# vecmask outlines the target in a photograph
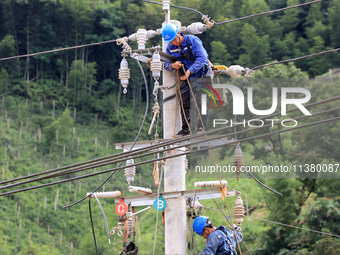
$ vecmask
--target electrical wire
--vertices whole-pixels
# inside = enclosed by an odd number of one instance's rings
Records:
[[[104,218],[106,227],[107,235],[109,244],[111,243],[110,238],[109,229],[107,219],[104,211],[100,202],[95,193],[91,193],[90,195],[94,196],[94,197],[96,200],[100,208]]]
[[[294,228],[302,230],[307,231],[313,232],[326,235],[333,236],[339,238],[340,238],[340,236],[335,234],[319,231],[306,228],[304,228],[288,224],[286,224],[278,222],[262,219],[257,218],[250,216],[244,215],[244,217],[257,220],[266,222],[283,226],[291,228]],[[205,207],[205,209],[217,211],[223,212],[227,212],[220,209],[217,209],[213,208]],[[228,216],[227,218],[229,218]]]
[[[334,49],[328,50],[316,53],[311,54],[298,57],[284,60],[272,62],[267,64],[260,65],[253,68],[251,69],[254,70],[268,66],[290,62],[291,62],[307,58],[321,55],[333,52],[336,52],[340,50],[340,48],[336,48]]]
[[[324,1],[325,0],[317,0],[315,1],[307,2],[282,8],[268,11],[250,15],[233,19],[215,23],[215,25],[218,25],[230,23],[234,22],[251,18],[264,15],[270,14],[282,11],[288,10],[294,8],[305,6],[317,3]],[[193,11],[201,15],[202,16],[204,16],[204,14],[199,11],[198,10],[186,7],[171,5],[169,6],[171,7],[178,8]],[[162,5],[162,3],[146,0],[142,0],[140,1],[154,4]]]
[[[249,216],[244,215],[245,217],[257,220],[266,222],[283,226],[287,227],[294,228],[306,231],[313,232],[321,234],[335,237],[340,238],[340,236],[335,234],[329,233],[324,232],[311,229],[304,228],[296,226],[273,221],[267,220],[256,218]]]
[[[93,237],[94,239],[95,247],[96,251],[96,255],[99,255],[97,243],[95,234],[93,220],[91,208],[91,199],[89,199],[89,211],[91,224]]]
[[[209,138],[192,142],[190,142],[187,146],[199,143],[206,142],[226,137],[231,136],[234,134],[242,134],[246,133],[250,131],[256,131],[263,128],[269,127],[273,124],[268,124],[261,127],[254,128],[236,132],[237,133],[229,133],[221,135],[217,136],[219,137]],[[39,178],[38,178],[23,182],[0,187],[0,191],[2,189],[9,188],[23,184],[24,184],[45,179],[55,177],[64,174],[68,174],[77,172],[85,170],[83,169],[85,168],[78,168],[80,169],[75,169],[65,172]],[[295,118],[295,120],[300,120],[306,118],[322,115],[333,112],[339,111],[339,107],[337,108],[329,109],[321,112],[313,113],[313,115],[305,115],[298,117]],[[128,156],[125,160],[129,158],[135,158],[145,156],[153,155],[154,153],[155,152],[150,152],[134,157],[130,157]],[[157,152],[157,153],[161,152],[165,152],[169,150],[171,150],[182,147],[184,145],[179,145],[176,147],[171,147]],[[98,167],[114,163],[115,162],[107,162],[109,163],[98,165],[95,166]],[[116,170],[119,170],[125,168],[123,167],[117,166]],[[253,175],[251,175],[256,181],[262,185],[260,181],[256,179]],[[280,123],[276,123],[273,125],[277,125]],[[266,189],[268,187],[264,185],[263,185]],[[91,168],[93,167],[88,167],[90,168],[85,169],[86,170]],[[143,164],[143,162],[142,162],[138,164]]]
[[[228,145],[236,144],[240,142],[243,142],[255,139],[263,138],[269,136],[296,130],[321,124],[340,120],[340,117],[333,117],[335,118],[330,118],[294,127],[263,134],[241,139],[237,141],[231,141]],[[105,170],[98,172],[72,178],[55,182],[45,184],[32,187],[25,188],[4,193],[1,193],[0,196],[3,196],[21,192],[35,189],[54,185],[79,179],[86,178],[97,175],[102,174],[113,171],[115,171],[125,168],[123,167],[117,167],[117,168]],[[180,154],[171,155],[160,158],[162,160],[173,158],[186,155],[192,152],[199,152],[222,147],[226,145],[223,144],[212,146],[205,148],[201,148],[194,151],[190,151],[179,153]],[[151,163],[155,161],[155,159],[151,159],[153,160],[149,160],[133,164],[132,166],[136,166]],[[215,137],[214,139],[219,139]]]
[[[225,21],[221,22],[214,23],[216,24],[214,25],[218,25],[225,24],[237,21],[244,20],[246,19],[255,17],[265,15],[274,13],[287,10],[290,9],[300,7],[317,3],[324,1],[325,0],[315,0],[317,1],[313,1],[299,4],[282,8],[269,11],[259,13],[246,16]]]
[[[143,76],[145,85],[146,93],[146,107],[141,125],[139,130],[132,145],[131,144],[130,151],[131,151],[135,145],[139,137],[144,126],[145,121],[147,116],[149,105],[149,90],[148,85],[144,71],[139,61],[136,58],[136,60],[141,71]],[[116,171],[112,171],[112,173],[91,193],[93,193],[95,192],[105,184],[113,175]],[[64,209],[67,208],[71,207],[85,200],[86,198],[86,196],[81,199],[77,201],[63,207]],[[119,166],[121,165],[123,161],[122,160],[119,164]]]
[[[174,5],[170,5],[170,7],[182,9],[189,10],[197,13],[201,15],[202,16],[204,16],[204,14],[203,14],[197,10],[193,9],[193,8],[178,6]],[[144,2],[160,5],[164,5],[161,3],[147,0],[142,0],[140,1]]]
[[[160,148],[173,145],[176,143],[187,141],[189,139],[186,137],[179,138],[168,141],[155,144],[146,148],[142,148],[131,151],[121,153],[108,156],[87,161],[55,169],[49,170],[34,174],[29,175],[22,177],[16,178],[9,180],[0,182],[0,184],[3,184],[33,177],[62,170],[63,169],[71,168],[75,166],[83,165],[89,163],[98,162],[104,159],[109,159],[114,158],[118,159],[137,158],[132,155],[138,155],[143,152]],[[219,128],[194,135],[190,138],[196,138],[204,136],[218,132],[233,128],[230,126]],[[340,100],[340,95],[317,102],[306,105],[305,108],[309,108],[323,104],[338,100]],[[280,114],[279,112],[273,114],[259,118],[261,120],[274,117]],[[299,110],[299,108],[293,108],[295,109],[288,110],[287,113],[291,113],[295,111]],[[94,167],[98,167],[103,165],[92,165],[94,169]],[[313,117],[317,115],[317,113],[313,113]],[[234,126],[240,126],[243,124],[237,124]],[[228,134],[229,135],[233,135],[236,133]],[[107,160],[102,162],[108,162]],[[115,162],[110,161],[114,164]]]
[[[14,59],[29,57],[45,54],[54,53],[58,52],[63,51],[69,50],[82,48],[86,47],[99,45],[111,43],[116,42],[116,40],[107,40],[109,41],[104,41],[93,43],[86,44],[82,45],[75,46],[62,48],[51,50],[39,52],[22,55],[12,56],[10,57],[0,58],[0,61],[4,61]]]

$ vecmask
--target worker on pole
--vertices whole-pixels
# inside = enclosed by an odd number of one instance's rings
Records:
[[[174,56],[177,60],[176,62],[172,63],[165,61],[164,64],[164,68],[168,71],[179,70],[180,74],[180,91],[183,103],[183,110],[181,106],[182,128],[177,134],[182,136],[190,134],[190,129],[188,123],[190,126],[190,88],[188,82],[189,79],[194,92],[195,90],[199,96],[200,94],[200,88],[205,79],[200,79],[212,75],[211,67],[207,52],[203,46],[201,40],[197,37],[193,35],[186,35],[178,30],[180,29],[172,23],[166,23],[162,29],[162,35],[165,43],[169,43],[166,49],[166,53]],[[202,116],[203,123],[199,122],[198,131],[202,131],[205,130],[208,114]]]
[[[235,237],[234,230],[227,229],[223,226],[215,227],[208,218],[209,217],[201,216],[194,219],[193,228],[194,232],[208,240],[205,249],[199,255],[227,255],[225,254],[232,255],[237,255],[236,248],[237,242]],[[241,231],[238,231],[236,226],[234,224],[235,231],[237,238],[238,242],[241,242],[243,237]]]

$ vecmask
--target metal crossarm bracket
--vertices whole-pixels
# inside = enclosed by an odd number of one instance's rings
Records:
[[[166,192],[160,193],[164,199],[169,199],[181,197],[190,197],[194,198],[194,197],[196,193],[196,199],[199,200],[204,200],[216,198],[221,198],[221,194],[219,190],[219,188],[208,188],[210,189],[206,189],[188,190],[184,191]],[[126,197],[115,198],[115,203],[119,203],[119,199],[124,198],[125,203],[131,203],[131,206],[135,207],[140,206],[146,206],[153,205],[154,201],[159,198],[157,193],[153,193],[149,195],[126,196]],[[236,194],[236,190],[232,190],[227,192],[227,197],[235,196]]]

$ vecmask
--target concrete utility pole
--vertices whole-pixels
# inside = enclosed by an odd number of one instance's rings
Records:
[[[185,255],[187,245],[186,224],[186,202],[184,197],[176,197],[178,198],[166,199],[167,205],[165,209],[165,255]],[[186,156],[177,157],[165,160],[164,175],[164,192],[182,191],[186,190],[185,175],[186,174],[185,165]],[[175,132],[177,133],[181,127],[181,123],[179,108],[176,104],[176,98],[170,100],[163,104],[163,139],[173,139],[174,126],[176,125]],[[163,70],[163,86],[167,86],[169,87],[176,83],[176,73]],[[172,89],[168,90],[163,90],[163,98],[166,98],[172,95],[176,94],[176,86]],[[186,148],[168,151],[167,155],[180,154]],[[172,21],[170,22],[180,27],[181,23],[178,21]],[[167,44],[165,44],[163,39],[163,51],[165,52]],[[169,18],[166,13],[166,19]],[[178,111],[176,115],[176,110]]]

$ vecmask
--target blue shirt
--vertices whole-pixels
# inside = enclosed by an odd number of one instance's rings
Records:
[[[183,42],[180,46],[168,44],[166,51],[166,53],[171,55],[175,57],[177,61],[181,61],[184,66],[186,71],[189,69],[191,73],[190,78],[197,78],[201,77],[206,74],[207,70],[207,66],[209,66],[208,55],[202,44],[202,41],[197,37],[193,35],[187,35],[180,33],[184,38]],[[172,63],[164,61],[164,67],[168,72],[173,70],[171,66]]]
[[[205,249],[199,254],[202,255],[232,255],[236,254],[236,250],[237,244],[234,232],[233,230],[227,229],[223,226],[219,226],[216,230],[209,235],[207,239],[207,243]],[[243,237],[241,232],[237,230],[235,226],[235,233],[236,231],[238,241],[241,242]]]

